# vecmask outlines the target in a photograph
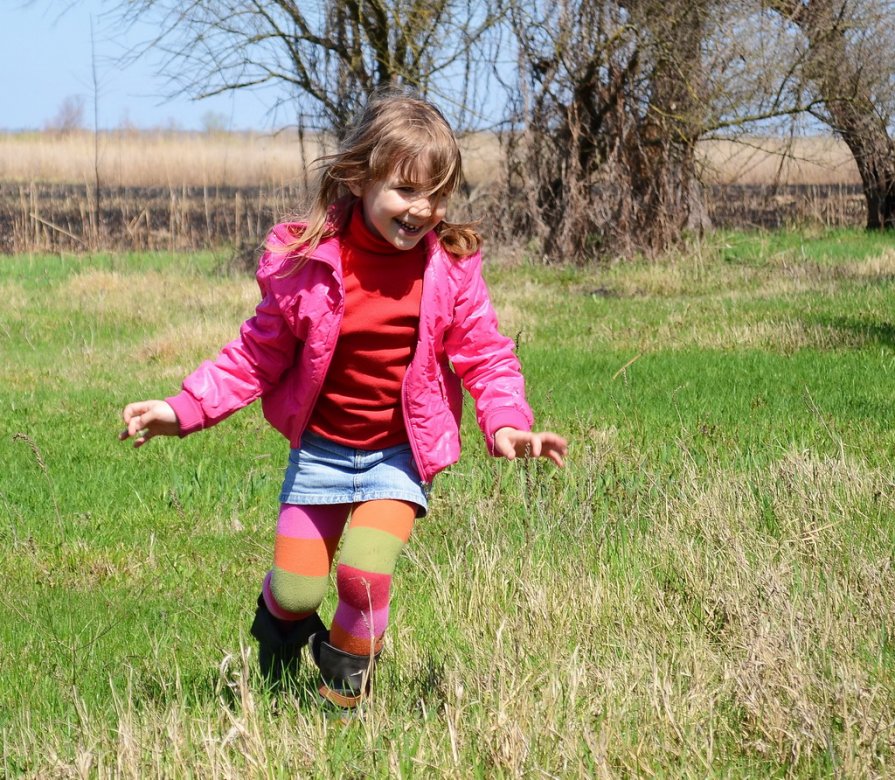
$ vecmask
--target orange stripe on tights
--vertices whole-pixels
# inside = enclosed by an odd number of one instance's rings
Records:
[[[275,540],[274,557],[274,564],[280,568],[293,574],[312,577],[329,575],[334,554],[339,541],[339,537],[306,539],[277,535]]]
[[[411,534],[416,516],[417,506],[410,502],[391,499],[378,499],[357,504],[353,509],[348,528],[361,527],[372,528],[386,532],[400,539],[403,543],[407,542]]]
[[[373,653],[379,652],[382,648],[384,640],[384,634],[373,639],[369,634],[364,637],[357,637],[347,632],[336,623],[333,623],[329,635],[329,642],[335,647],[349,653],[356,655],[369,655],[371,652],[371,638],[373,642]]]

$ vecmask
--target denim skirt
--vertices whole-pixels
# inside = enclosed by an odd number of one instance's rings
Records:
[[[300,448],[291,449],[279,501],[283,503],[300,505],[349,504],[378,499],[397,499],[418,505],[417,517],[425,516],[428,508],[428,486],[424,486],[415,465],[409,443],[373,451],[356,449],[339,444],[315,434],[304,432]]]

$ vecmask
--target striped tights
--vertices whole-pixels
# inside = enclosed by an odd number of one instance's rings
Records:
[[[336,550],[344,531],[344,539],[336,574],[338,601],[328,641],[339,649],[357,655],[370,655],[380,649],[388,621],[391,580],[398,557],[412,530],[417,509],[415,504],[398,500],[382,499],[355,504],[323,505],[281,505],[276,534],[273,567],[264,581],[263,594],[268,608],[275,617],[285,621],[299,620],[315,611],[323,600]]]

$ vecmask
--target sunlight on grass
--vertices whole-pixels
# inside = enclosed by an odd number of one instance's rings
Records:
[[[516,339],[538,421],[571,437],[569,464],[562,472],[539,462],[505,463],[489,458],[469,413],[463,420],[465,455],[436,481],[430,515],[418,524],[396,571],[390,629],[372,700],[362,717],[343,725],[326,717],[316,704],[312,670],[305,663],[292,691],[274,698],[261,687],[248,629],[259,582],[269,564],[286,446],[253,406],[198,437],[153,442],[139,452],[116,441],[121,404],[141,394],[174,392],[184,372],[232,338],[258,296],[253,279],[200,274],[187,256],[81,257],[75,267],[35,257],[4,273],[0,314],[0,457],[6,465],[0,476],[0,766],[7,777],[390,777],[877,777],[889,775],[895,755],[895,576],[895,432],[890,419],[895,400],[895,253],[854,233],[855,260],[846,260],[849,236],[755,238],[755,253],[736,235],[737,257],[716,246],[668,261],[586,269],[548,269],[523,259],[487,267],[504,332]],[[332,588],[321,610],[328,620],[334,607]]]
[[[226,280],[207,278],[182,278],[179,284],[170,274],[151,272],[138,275],[103,271],[86,271],[71,277],[62,289],[62,300],[79,311],[108,319],[127,317],[156,323],[170,317],[202,318],[211,313],[215,318],[230,319],[231,323],[242,314],[249,316],[257,302],[257,286],[249,280]]]

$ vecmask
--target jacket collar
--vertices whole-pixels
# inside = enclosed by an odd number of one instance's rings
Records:
[[[334,235],[326,238],[320,242],[310,259],[324,262],[337,271],[341,272],[341,243],[338,236]],[[300,223],[281,223],[275,226],[270,246],[279,245],[283,246],[294,238],[294,229],[304,226]],[[446,254],[444,249],[438,240],[436,233],[433,229],[424,238],[426,245],[428,266],[434,258],[442,256]]]

